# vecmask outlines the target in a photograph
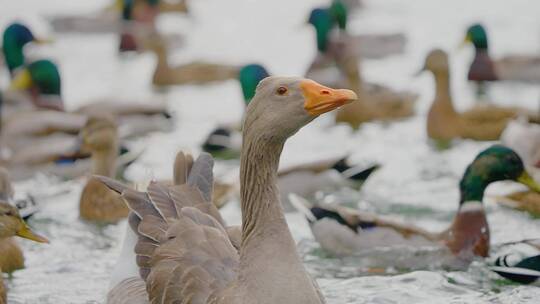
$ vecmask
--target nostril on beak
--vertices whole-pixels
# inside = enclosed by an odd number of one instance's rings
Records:
[[[321,94],[324,95],[330,95],[330,91],[328,90],[321,90]]]

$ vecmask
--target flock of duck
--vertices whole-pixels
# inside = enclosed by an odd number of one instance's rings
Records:
[[[174,128],[166,104],[153,100],[95,100],[78,109],[66,111],[64,105],[62,76],[55,62],[45,59],[30,61],[25,56],[25,46],[53,42],[36,37],[25,24],[13,23],[5,28],[2,42],[3,67],[11,80],[10,87],[1,93],[0,200],[0,269],[7,274],[24,267],[23,254],[13,236],[44,243],[48,240],[32,231],[24,221],[40,210],[33,199],[16,203],[10,181],[27,179],[39,172],[67,179],[89,175],[80,198],[80,219],[100,223],[114,223],[126,218],[129,224],[118,267],[113,273],[107,303],[326,303],[317,284],[306,271],[285,219],[285,212],[298,211],[304,214],[316,240],[325,251],[339,257],[352,255],[374,247],[430,246],[446,250],[454,266],[466,267],[475,258],[488,256],[490,252],[490,232],[483,203],[486,186],[498,181],[509,180],[528,186],[527,190],[495,198],[499,203],[536,215],[540,214],[540,116],[539,110],[499,107],[485,101],[490,81],[503,81],[539,83],[540,79],[540,56],[513,56],[497,59],[491,58],[486,29],[480,24],[471,25],[464,39],[476,49],[467,78],[476,84],[479,101],[472,109],[461,112],[455,110],[452,99],[449,58],[445,50],[435,49],[428,54],[421,70],[433,74],[435,95],[426,119],[427,134],[439,149],[447,148],[457,139],[500,142],[484,150],[471,160],[458,185],[460,196],[455,216],[448,229],[441,232],[431,232],[415,226],[342,206],[315,203],[313,194],[321,189],[358,188],[380,165],[365,167],[351,165],[346,154],[322,161],[277,169],[286,140],[323,113],[335,111],[335,122],[358,128],[365,122],[402,120],[415,114],[416,93],[396,90],[368,82],[362,77],[360,61],[367,58],[381,58],[405,52],[406,37],[402,34],[352,36],[348,31],[349,11],[355,9],[354,1],[333,0],[327,7],[313,8],[307,19],[314,29],[317,53],[304,78],[271,76],[263,65],[251,63],[241,66],[198,61],[172,67],[168,60],[168,50],[178,37],[160,35],[155,26],[156,17],[164,12],[185,13],[189,10],[184,0],[174,3],[162,0],[119,0],[102,11],[88,16],[67,16],[49,20],[56,32],[96,33],[119,32],[119,52],[153,52],[158,59],[151,82],[158,87],[213,83],[237,78],[244,97],[245,111],[242,123],[217,127],[205,140],[198,157],[179,151],[172,166],[173,181],[153,181],[144,187],[127,185],[121,180],[123,170],[137,159],[141,152],[127,148],[126,141],[153,132],[166,132]],[[540,254],[516,260],[504,255],[497,259],[491,269],[507,279],[530,284],[540,278]],[[213,179],[214,159],[240,159],[239,181],[232,183]],[[227,226],[218,209],[233,197],[240,197],[242,226]],[[540,241],[532,239],[519,242],[540,250]],[[6,291],[0,277],[0,303],[6,303]]]

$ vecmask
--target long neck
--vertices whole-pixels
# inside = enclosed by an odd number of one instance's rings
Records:
[[[116,160],[118,148],[113,148],[109,149],[97,150],[92,152],[92,160],[93,166],[92,173],[98,175],[106,176],[107,177],[114,178],[116,171]]]
[[[264,140],[256,135],[253,138],[244,132],[244,140],[242,148],[240,173],[242,218],[243,244],[248,244],[259,235],[265,231],[265,225],[270,221],[277,219],[284,219],[283,212],[279,199],[276,183],[277,179],[277,171],[279,163],[279,158],[283,147],[283,143],[278,141],[274,142],[269,142]]]
[[[448,114],[457,114],[453,106],[452,98],[450,88],[450,74],[447,68],[442,70],[433,71],[435,82],[435,95],[434,106],[438,106],[442,110],[443,110]]]
[[[285,141],[273,139],[265,139],[255,131],[244,131],[244,138],[241,156],[240,178],[241,186],[242,232],[242,244],[240,252],[241,276],[247,280],[261,275],[259,265],[276,265],[288,261],[291,267],[301,267],[301,262],[296,250],[296,246],[288,227],[286,221],[276,185],[279,160]]]
[[[161,45],[154,47],[154,53],[155,51],[158,60],[156,69],[159,70],[165,69],[166,70],[169,68],[167,56],[167,53],[165,47]]]

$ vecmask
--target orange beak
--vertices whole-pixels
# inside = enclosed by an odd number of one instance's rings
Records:
[[[323,86],[312,80],[303,80],[300,84],[305,99],[304,108],[310,115],[317,116],[330,111],[346,104],[350,103],[358,98],[354,91],[345,89],[334,89]]]

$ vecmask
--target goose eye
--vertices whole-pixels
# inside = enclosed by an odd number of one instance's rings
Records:
[[[287,94],[288,91],[287,87],[282,86],[278,88],[276,92],[277,92],[277,94],[282,96],[286,94]]]

